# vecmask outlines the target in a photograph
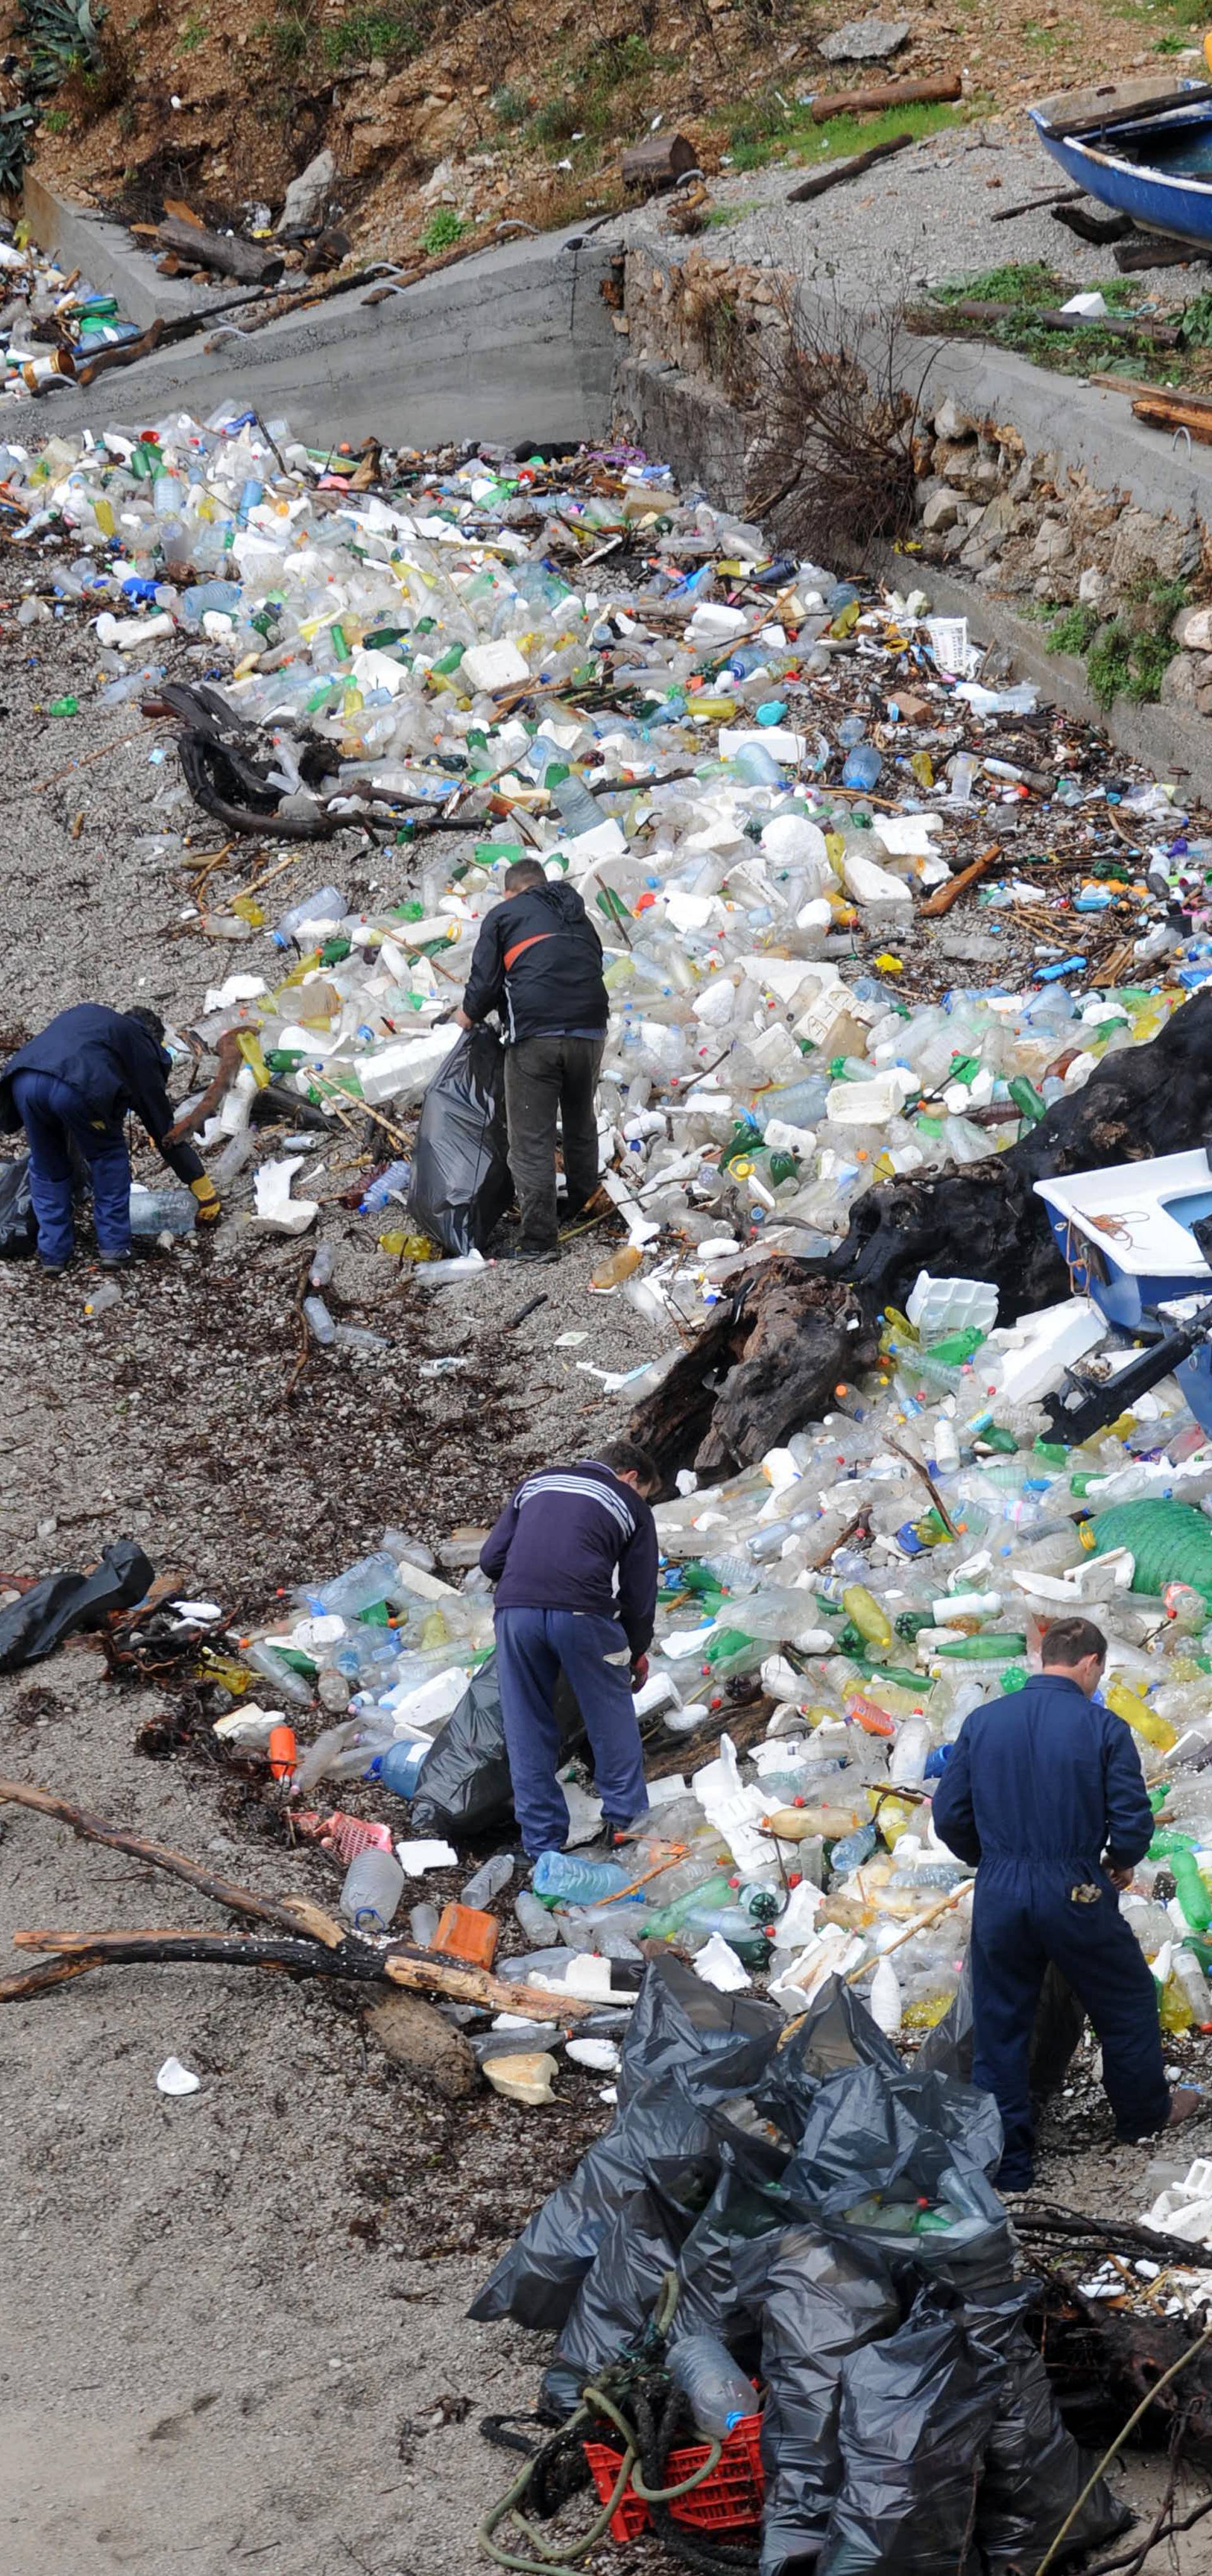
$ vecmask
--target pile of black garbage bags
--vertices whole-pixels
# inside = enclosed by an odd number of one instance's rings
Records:
[[[556,2331],[559,2343],[543,2384],[543,2412],[556,2421],[573,2411],[586,2384],[640,2335],[670,2269],[681,2287],[670,2335],[712,2331],[764,2389],[762,2444],[765,2490],[759,2576],[815,2569],[819,2576],[1031,2576],[1080,2494],[1090,2467],[1062,2423],[1043,2362],[1022,2321],[1031,2298],[1004,2206],[988,2179],[1001,2157],[1001,2129],[993,2099],[940,2070],[908,2068],[850,1991],[833,1983],[794,2029],[761,1997],[717,1994],[673,1956],[648,1967],[625,2040],[615,2122],[535,2215],[473,2303],[470,2315]],[[1090,2548],[1131,2520],[1100,2479],[1066,2537],[1065,2554]],[[925,2234],[887,2234],[873,2203],[886,2196],[946,2210],[950,2223]]]

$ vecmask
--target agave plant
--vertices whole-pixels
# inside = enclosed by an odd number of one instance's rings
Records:
[[[23,0],[18,30],[30,40],[30,58],[24,86],[29,96],[39,97],[58,87],[74,71],[98,69],[101,59],[98,25],[89,0]]]

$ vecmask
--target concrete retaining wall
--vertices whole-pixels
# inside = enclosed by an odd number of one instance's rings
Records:
[[[112,420],[143,425],[182,407],[204,418],[226,400],[289,420],[293,432],[315,445],[376,436],[388,444],[424,447],[475,436],[498,442],[595,439],[609,431],[615,334],[600,291],[613,258],[609,237],[573,231],[511,241],[368,306],[365,287],[243,337],[228,323],[101,378],[93,391],[59,386],[41,401],[38,427],[101,429]],[[26,200],[36,238],[87,270],[95,286],[117,293],[129,318],[147,323],[159,312],[172,319],[182,309],[178,281],[166,281],[118,228],[57,200],[39,216],[30,180]]]

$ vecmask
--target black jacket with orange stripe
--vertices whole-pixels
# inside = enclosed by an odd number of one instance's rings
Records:
[[[500,1013],[508,1044],[555,1032],[606,1031],[609,1002],[602,974],[602,947],[579,892],[562,880],[510,895],[489,913],[479,931],[462,1005],[472,1022],[483,1021],[494,1009]]]

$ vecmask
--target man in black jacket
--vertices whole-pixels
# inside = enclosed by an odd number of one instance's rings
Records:
[[[194,1147],[169,1141],[174,1115],[164,1082],[172,1061],[162,1046],[163,1022],[142,1006],[123,1012],[88,1002],[59,1014],[41,1034],[0,1067],[0,1130],[11,1134],[24,1125],[29,1150],[31,1199],[37,1223],[39,1260],[47,1276],[60,1276],[74,1253],[72,1147],[77,1148],[89,1168],[100,1266],[114,1269],[131,1258],[130,1163],[122,1123],[128,1112],[136,1113],[168,1165],[198,1200],[200,1223],[213,1222],[221,1212],[218,1196]]]
[[[479,934],[457,1023],[467,1029],[499,1011],[506,1036],[505,1086],[510,1166],[519,1202],[521,1223],[516,1259],[547,1263],[559,1259],[555,1158],[557,1115],[561,1124],[568,1216],[575,1215],[596,1192],[599,1168],[595,1097],[609,1014],[600,943],[579,893],[562,880],[549,881],[537,859],[511,864],[505,875],[505,900],[487,915]]]

